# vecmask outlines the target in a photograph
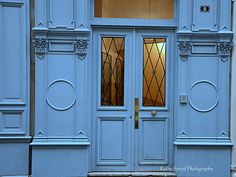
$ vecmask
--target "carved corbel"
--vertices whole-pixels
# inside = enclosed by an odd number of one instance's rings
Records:
[[[78,59],[82,60],[86,57],[87,53],[88,44],[88,40],[82,39],[81,40],[77,40],[74,45],[75,49],[75,54],[80,58]]]
[[[179,49],[179,55],[182,61],[186,61],[191,53],[191,43],[187,41],[180,41],[178,45]]]
[[[48,44],[47,40],[43,39],[35,39],[34,41],[33,39],[33,44],[35,48],[35,53],[40,59],[44,58],[45,54],[47,51],[47,42]]]
[[[231,54],[232,47],[232,43],[230,42],[219,42],[218,45],[219,55],[221,59],[223,62],[227,61]]]

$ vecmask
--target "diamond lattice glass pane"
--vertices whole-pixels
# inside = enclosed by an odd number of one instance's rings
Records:
[[[166,39],[162,38],[145,38],[143,42],[143,48],[144,56],[143,63],[143,106],[158,106],[160,107],[165,106],[165,98],[166,70]]]
[[[101,72],[102,76],[101,83],[101,105],[104,106],[123,106],[124,104],[124,43],[125,39],[121,37],[103,37],[102,40],[102,55]]]

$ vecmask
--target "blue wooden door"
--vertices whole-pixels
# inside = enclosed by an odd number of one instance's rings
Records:
[[[93,137],[92,146],[92,171],[159,171],[161,166],[172,165],[172,161],[173,107],[173,77],[174,63],[173,56],[174,46],[173,39],[174,41],[173,33],[169,31],[145,30],[132,29],[118,30],[114,30],[95,29],[93,36],[93,105],[92,133]]]

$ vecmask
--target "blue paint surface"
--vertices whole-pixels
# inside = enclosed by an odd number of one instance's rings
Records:
[[[230,59],[232,33],[230,29],[230,0],[203,0],[195,1],[183,0],[175,1],[175,14],[173,20],[118,19],[98,18],[93,17],[94,0],[35,0],[35,26],[33,26],[34,39],[30,41],[30,12],[29,0],[0,0],[0,175],[27,175],[29,171],[29,147],[32,146],[32,177],[51,176],[86,176],[88,172],[109,171],[173,171],[180,177],[230,177],[230,150],[231,146],[229,134],[229,105]],[[109,106],[101,106],[101,37],[125,37],[124,106],[113,107]],[[142,107],[143,38],[166,38],[166,102],[165,107]],[[30,90],[30,43],[32,41],[35,51],[35,134],[31,143],[29,134]],[[134,129],[134,98],[139,98],[139,129]],[[208,12],[201,10],[203,6],[209,7]],[[158,111],[156,116],[151,115],[153,110]]]

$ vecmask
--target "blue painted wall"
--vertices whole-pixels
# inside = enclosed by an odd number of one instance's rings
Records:
[[[89,34],[86,17],[83,13],[88,12],[86,9],[87,0],[82,0],[78,1],[72,0],[60,0],[60,4],[57,0],[35,0],[35,11],[36,15],[35,22],[33,29],[35,36],[33,43],[35,47],[35,54],[36,70],[35,74],[36,80],[35,105],[36,109],[35,118],[35,134],[32,144],[32,175],[37,177],[46,176],[87,176],[89,160],[88,158],[89,152],[88,146],[90,142],[88,139],[88,120],[87,111],[88,107],[87,90],[87,50]]]
[[[180,2],[179,26],[177,34],[179,51],[178,66],[178,89],[176,97],[176,104],[182,96],[186,96],[188,101],[177,104],[175,121],[176,123],[175,158],[176,172],[179,176],[230,176],[230,146],[231,146],[229,134],[229,82],[231,42],[232,33],[230,30],[230,13],[224,13],[231,10],[231,2],[226,0],[218,1],[205,0],[197,1],[180,1]],[[180,170],[187,166],[199,168],[206,168],[206,171],[200,171],[189,169]],[[201,11],[204,6],[208,7],[208,11]]]
[[[29,156],[29,144],[30,140],[29,131],[29,89],[30,69],[29,71],[30,55],[30,50],[29,46],[30,42],[29,9],[29,0],[18,0],[14,1],[10,0],[1,0],[0,3],[0,73],[0,165],[0,176],[7,175],[28,175],[29,164],[28,160]]]
[[[127,45],[134,46],[126,49],[134,50],[138,45],[131,45],[141,39],[142,35],[157,36],[165,35],[171,38],[170,42],[172,47],[170,55],[172,60],[168,79],[170,91],[169,123],[166,130],[170,138],[164,138],[167,142],[163,148],[169,149],[168,156],[164,157],[163,163],[158,162],[152,170],[160,170],[164,167],[171,169],[180,177],[230,177],[230,152],[231,146],[229,134],[229,93],[231,38],[230,18],[231,0],[181,0],[175,1],[175,18],[171,20],[116,19],[93,18],[93,0],[35,0],[35,25],[32,29],[34,36],[33,42],[35,53],[35,135],[30,145],[29,122],[29,98],[29,77],[30,49],[29,0],[0,0],[0,142],[0,175],[28,175],[29,161],[29,145],[32,149],[32,177],[61,176],[86,176],[88,172],[104,170],[128,170],[132,169],[116,165],[112,167],[104,163],[96,165],[97,149],[97,134],[102,128],[106,131],[105,117],[118,116],[116,129],[122,122],[122,113],[118,111],[107,110],[103,112],[97,108],[97,80],[100,76],[95,72],[99,67],[97,61],[99,54],[99,36],[108,35],[125,36],[128,41]],[[131,102],[127,108],[133,108],[133,100],[126,100]],[[110,136],[109,132],[105,132],[100,138]],[[132,117],[133,113],[125,112],[126,117]],[[131,119],[127,119],[126,124],[133,125]],[[138,63],[130,62],[129,67],[133,64],[139,67]],[[165,117],[163,112],[156,116]],[[199,171],[200,168],[205,168],[205,171]],[[143,170],[150,170],[150,168],[143,168]],[[127,161],[129,166],[132,161]],[[111,131],[109,125],[107,130]]]

